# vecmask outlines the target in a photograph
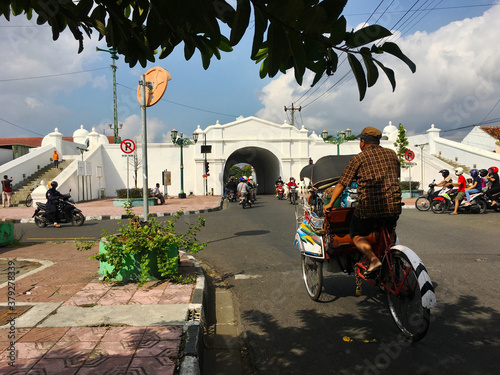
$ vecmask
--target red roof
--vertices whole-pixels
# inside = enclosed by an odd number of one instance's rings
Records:
[[[43,139],[43,137],[34,137],[32,138],[0,138],[0,147],[2,146],[23,145],[31,147],[40,147]],[[106,136],[110,144],[114,144],[114,136]],[[73,142],[73,137],[62,137],[63,140]]]
[[[480,128],[488,134],[499,141],[500,141],[500,126],[481,126]]]

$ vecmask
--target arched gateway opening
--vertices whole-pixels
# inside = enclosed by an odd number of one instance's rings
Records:
[[[259,194],[275,194],[275,189],[274,184],[278,176],[280,176],[280,164],[278,158],[273,153],[266,149],[258,147],[244,147],[233,152],[227,159],[224,168],[223,178],[225,184],[228,180],[230,167],[236,164],[243,163],[251,165],[255,171]]]

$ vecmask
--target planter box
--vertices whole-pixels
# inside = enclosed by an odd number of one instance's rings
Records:
[[[0,246],[5,246],[12,245],[14,241],[14,222],[10,221],[6,221],[4,222],[0,222]]]
[[[113,199],[113,206],[123,207],[126,202],[127,202],[127,199],[122,199],[117,198]],[[137,206],[143,206],[143,198],[132,198],[132,206],[136,207]],[[153,197],[152,198],[148,198],[148,206],[154,206],[157,199]]]
[[[410,194],[410,190],[402,190],[402,198],[416,198],[423,194],[423,190],[412,190]]]
[[[129,255],[124,256],[124,266],[113,280],[114,281],[137,281],[141,275],[140,260],[141,256],[139,254],[135,255]],[[158,270],[156,253],[150,251],[149,264],[149,273],[150,277],[149,280],[159,280],[163,278]],[[107,271],[113,272],[114,268],[115,267],[106,262],[100,262],[99,276],[105,276]],[[168,257],[171,258],[178,257],[178,249],[174,248],[168,248],[167,253]],[[106,253],[105,242],[101,241],[99,244],[99,253]],[[178,267],[177,262],[173,270],[177,271]]]

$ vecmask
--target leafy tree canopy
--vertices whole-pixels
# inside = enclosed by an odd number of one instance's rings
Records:
[[[104,0],[1,0],[0,5],[0,14],[7,18],[23,14],[29,19],[35,16],[38,25],[47,24],[51,26],[53,39],[57,41],[61,32],[68,28],[79,43],[79,53],[84,49],[84,36],[96,31],[100,40],[105,39],[107,46],[123,56],[131,68],[139,62],[144,67],[149,62],[166,57],[183,42],[185,59],[189,60],[198,49],[201,55],[203,67],[207,70],[213,57],[221,59],[221,52],[229,52],[238,44],[250,25],[254,33],[250,58],[260,65],[260,77],[273,77],[280,71],[284,73],[293,68],[297,83],[301,85],[306,69],[315,72],[314,86],[324,74],[331,75],[337,71],[339,55],[346,52],[350,67],[355,76],[361,101],[364,97],[367,89],[375,84],[379,76],[379,69],[385,73],[394,90],[396,86],[394,71],[373,57],[387,52],[406,63],[413,73],[416,69],[415,64],[393,42],[375,43],[392,34],[388,29],[378,25],[368,25],[356,31],[346,31],[347,23],[342,12],[348,0],[238,0],[235,10],[226,0]],[[221,24],[227,25],[225,35],[221,30]]]

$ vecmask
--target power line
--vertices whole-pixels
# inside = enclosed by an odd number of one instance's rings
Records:
[[[173,104],[187,108],[209,113],[216,114],[229,117],[235,118],[239,117],[237,115],[229,114],[222,113],[195,107],[175,102],[163,98],[159,101],[164,101]],[[131,88],[127,86],[117,83],[117,85],[128,89],[133,91],[137,91],[137,89]]]
[[[41,134],[33,131],[29,129],[23,127],[13,123],[2,118],[0,118],[0,120],[8,124],[24,130],[43,137],[45,136]]]
[[[109,69],[109,67],[101,67],[103,68],[98,68],[80,71],[74,72],[63,73],[48,75],[42,76],[38,76],[19,78],[4,79],[0,79],[0,82],[4,82],[19,81],[37,79],[51,78],[60,76],[64,76],[78,74],[84,73],[101,70],[105,69]]]

